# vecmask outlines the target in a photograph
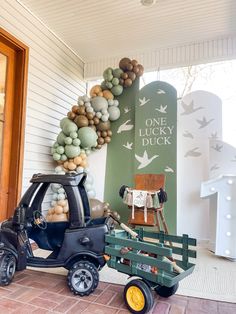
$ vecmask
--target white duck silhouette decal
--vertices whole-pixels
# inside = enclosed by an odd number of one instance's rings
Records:
[[[195,107],[194,109],[194,101],[192,100],[189,105],[188,105],[182,101],[182,103],[181,104],[184,110],[185,111],[180,114],[183,115],[188,115],[194,113],[194,112],[199,110],[204,108],[202,107]]]
[[[151,100],[149,99],[147,99],[147,101],[145,97],[141,98],[143,99],[139,98],[140,104],[140,106],[143,106]]]
[[[164,170],[166,172],[174,173],[174,171],[171,167],[167,166],[166,166]]]
[[[167,106],[167,105],[164,106],[162,105],[161,104],[159,108],[155,108],[155,110],[159,111],[161,113],[168,113],[166,112]]]
[[[221,152],[223,147],[223,145],[215,144],[217,145],[210,147],[213,149],[218,152]]]
[[[196,120],[199,124],[200,125],[199,129],[204,128],[209,125],[213,120],[214,122],[214,119],[211,119],[207,121],[206,117],[203,117],[202,120],[196,119]]]
[[[131,109],[127,107],[126,108],[125,106],[124,111],[125,114],[129,112],[130,110],[131,112]]]
[[[128,123],[132,121],[131,120],[127,120],[127,121],[120,125],[117,131],[117,133],[121,133],[122,132],[131,130],[134,126],[134,125]]]
[[[186,152],[187,153],[183,156],[186,157],[198,157],[202,155],[199,151],[198,153],[197,151],[199,148],[200,147],[196,147],[192,149]]]
[[[135,154],[135,156],[136,160],[141,164],[138,167],[138,169],[140,169],[144,168],[150,164],[155,158],[159,157],[159,155],[155,155],[150,158],[149,158],[147,153],[145,149],[143,156],[139,156]]]
[[[162,89],[158,89],[157,92],[157,94],[160,94],[158,95],[162,94],[166,94],[166,92]]]
[[[127,142],[126,144],[123,144],[123,147],[128,148],[126,149],[132,150],[132,147],[133,143],[131,142],[132,143]]]

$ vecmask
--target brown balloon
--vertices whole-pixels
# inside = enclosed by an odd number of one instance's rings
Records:
[[[123,86],[124,84],[124,79],[120,78],[119,80],[119,84]]]
[[[100,120],[98,117],[94,117],[93,120],[95,125],[99,124]]]
[[[77,114],[81,115],[85,115],[86,114],[85,107],[86,106],[81,105],[83,106],[79,106],[79,108],[77,110]]]
[[[105,143],[110,143],[111,141],[111,139],[108,135],[107,137],[105,137],[104,141],[105,139]]]
[[[97,129],[100,131],[105,131],[110,129],[111,125],[109,120],[105,122],[102,121],[101,120],[97,126]]]
[[[71,111],[67,113],[67,117],[72,120],[74,120],[76,116],[77,115],[73,112]]]
[[[111,137],[112,136],[112,132],[113,131],[109,130],[107,131],[107,135]]]
[[[127,72],[129,78],[133,81],[136,79],[136,74],[134,72],[130,71]]]
[[[99,137],[97,141],[99,145],[103,145],[105,142],[103,137]]]
[[[104,213],[104,203],[97,199],[91,199],[89,200],[90,206],[90,214],[92,219],[103,217]]]
[[[82,115],[78,115],[74,120],[74,121],[79,128],[88,126],[89,124],[89,122],[86,116]]]
[[[107,132],[106,131],[102,131],[101,135],[104,139],[107,135]]]
[[[124,85],[126,87],[130,87],[132,84],[132,80],[129,78],[125,80]]]
[[[119,67],[123,70],[124,70],[128,69],[126,68],[129,63],[131,63],[131,60],[129,58],[125,57],[126,58],[122,58],[119,63]]]
[[[140,64],[138,65],[139,69],[139,72],[137,74],[138,77],[142,76],[144,71],[144,67]]]
[[[72,111],[73,113],[77,113],[77,111],[79,107],[78,105],[74,105],[73,107],[72,105]]]
[[[132,71],[137,75],[139,72],[139,67],[138,66],[134,66]]]
[[[138,61],[134,59],[131,61],[131,62],[133,66],[137,66],[138,65]]]
[[[133,68],[133,66],[130,62],[129,65],[128,63],[126,67],[128,71],[131,71]]]
[[[121,78],[125,80],[126,79],[128,78],[128,74],[125,72],[124,71],[121,75]]]
[[[86,115],[89,120],[93,119],[94,116],[93,113],[89,112],[87,112]]]

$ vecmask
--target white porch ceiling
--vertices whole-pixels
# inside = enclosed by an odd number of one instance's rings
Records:
[[[236,34],[236,0],[156,0],[154,5],[147,7],[142,6],[139,0],[20,0],[26,7],[39,18],[60,38],[80,56],[85,63],[93,62],[107,58],[113,58],[120,55],[129,57],[131,53],[139,54],[148,50],[156,50],[169,47],[178,46],[190,43],[228,36],[232,36]]]

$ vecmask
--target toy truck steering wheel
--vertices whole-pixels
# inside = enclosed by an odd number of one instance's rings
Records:
[[[41,229],[45,230],[47,227],[47,223],[46,219],[39,210],[37,210],[33,212],[33,221],[35,225]]]

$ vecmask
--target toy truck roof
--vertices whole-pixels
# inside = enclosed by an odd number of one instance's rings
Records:
[[[81,180],[85,181],[87,174],[85,173],[78,173],[80,174],[69,173],[61,175],[59,174],[45,174],[39,173],[33,175],[30,181],[32,183],[56,183],[66,186],[64,185],[77,186],[81,181]]]

